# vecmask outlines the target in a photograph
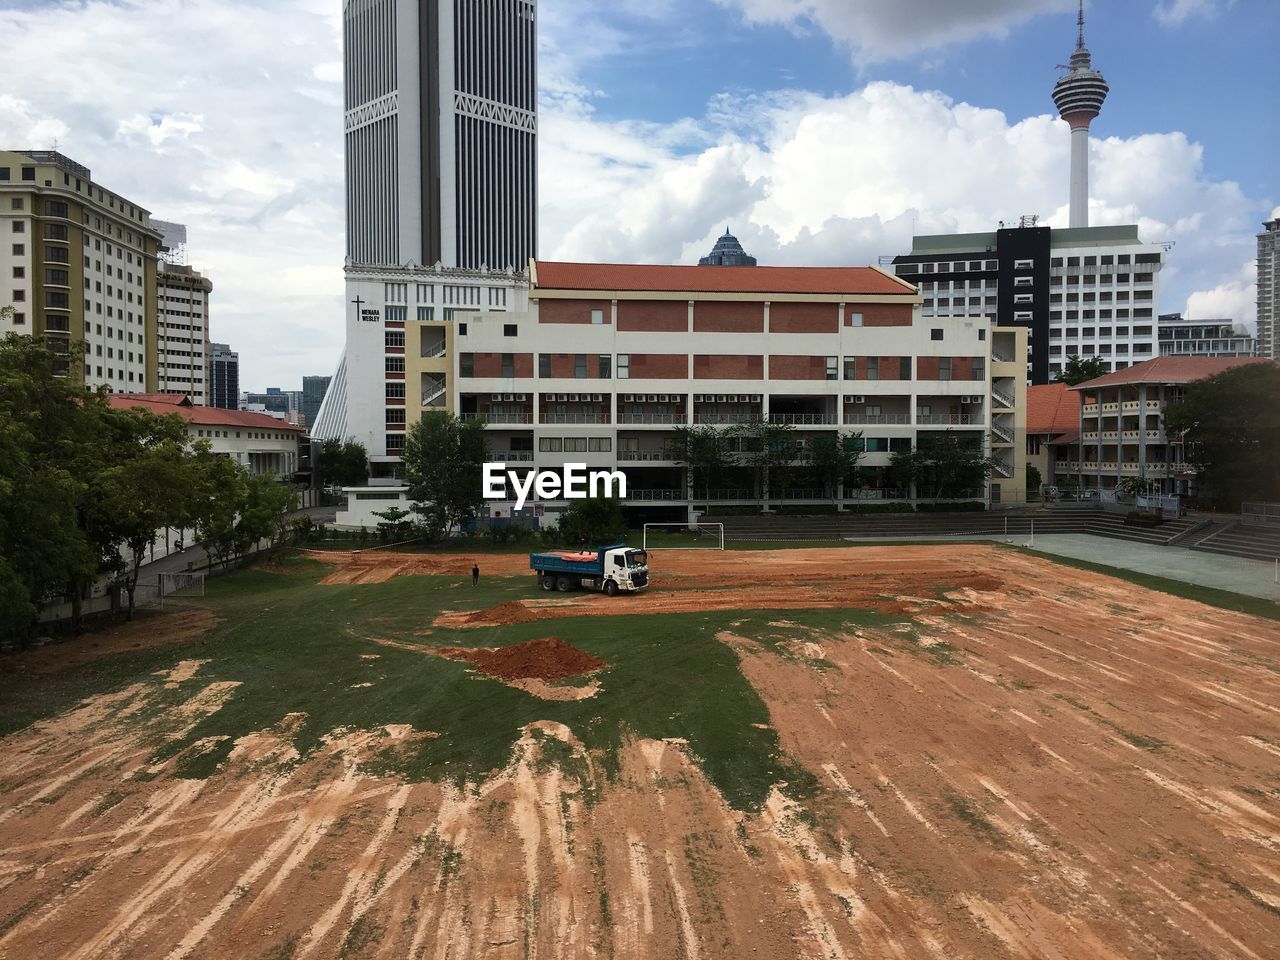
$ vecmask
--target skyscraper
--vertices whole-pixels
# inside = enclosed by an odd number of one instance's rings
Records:
[[[1084,42],[1084,0],[1080,0],[1078,20],[1078,42],[1065,75],[1058,80],[1053,91],[1053,98],[1062,118],[1071,126],[1070,228],[1087,227],[1089,223],[1089,173],[1089,130],[1092,120],[1098,116],[1110,88],[1101,73],[1093,69],[1090,54]]]
[[[345,0],[344,32],[347,258],[352,265],[524,269],[536,250],[536,36],[534,0]]]
[[[312,375],[314,376],[304,376],[302,382],[302,412],[304,419],[304,426],[310,430],[313,426],[332,377],[326,376]]]
[[[217,408],[234,410],[239,409],[238,353],[231,350],[228,344],[211,343],[208,361],[208,406]]]
[[[1263,224],[1264,230],[1257,237],[1257,333],[1258,339],[1257,356],[1280,361],[1280,330],[1276,329],[1280,321],[1280,216]]]

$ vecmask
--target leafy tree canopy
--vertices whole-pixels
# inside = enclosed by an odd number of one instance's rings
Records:
[[[423,516],[427,527],[447,535],[460,524],[475,517],[483,504],[483,464],[488,457],[483,418],[461,420],[451,412],[432,410],[424,413],[407,434],[402,456],[410,500],[415,503],[414,509]]]
[[[1083,358],[1078,356],[1071,356],[1067,360],[1062,369],[1055,378],[1056,382],[1062,382],[1073,386],[1097,378],[1109,372],[1106,360],[1099,356]]]

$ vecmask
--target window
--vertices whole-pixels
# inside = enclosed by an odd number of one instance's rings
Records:
[[[25,302],[25,290],[13,290],[11,299],[15,302]]]
[[[458,336],[467,336],[467,323],[463,322],[457,324]]]
[[[980,342],[986,340],[987,331],[984,327],[978,330],[978,339]]]
[[[459,356],[459,374],[463,377],[474,377],[474,353],[461,353]]]
[[[542,452],[558,453],[563,451],[563,441],[561,438],[549,437],[543,437],[539,439],[539,450]]]
[[[588,450],[591,452],[611,452],[612,448],[612,438],[608,437],[603,437],[599,438],[588,438]]]
[[[938,380],[951,381],[952,358],[948,357],[941,357],[939,360],[939,369]]]
[[[35,167],[22,167],[21,172],[21,177],[23,181],[36,181]]]
[[[864,324],[864,315],[860,312],[855,312],[850,314],[850,325],[854,327],[862,327]]]
[[[52,217],[56,217],[64,219],[68,217],[68,206],[65,202],[51,200],[46,202],[46,215]]]
[[[388,373],[403,373],[405,369],[405,361],[403,357],[387,357],[385,360],[385,371]]]
[[[0,167],[0,181],[9,181],[11,178],[11,168],[7,167]]]
[[[855,359],[851,357],[844,359],[844,380],[856,380],[856,366]]]
[[[607,379],[611,377],[611,355],[599,355],[598,360],[598,369],[600,378]]]
[[[25,233],[25,221],[19,220],[14,220],[12,223],[11,232],[17,234]]]
[[[384,320],[391,322],[405,322],[407,319],[407,306],[393,306],[389,305],[384,308]]]
[[[617,362],[616,379],[629,379],[629,354],[618,354],[616,358]]]
[[[403,349],[405,345],[405,334],[403,330],[387,330],[385,333],[385,346],[388,348],[396,348]]]
[[[397,399],[403,399],[406,395],[406,388],[404,382],[396,382],[385,384],[385,395],[388,400]]]
[[[839,358],[834,356],[830,356],[826,358],[825,378],[829,381],[833,381],[838,379],[838,368]]]
[[[973,358],[971,379],[975,381],[982,381],[986,379],[985,359],[981,358]]]
[[[603,310],[599,309],[592,309],[590,314],[591,318],[591,323],[594,325],[599,325],[603,324]]]
[[[398,426],[403,426],[406,422],[406,411],[402,408],[390,409],[385,411],[385,423],[387,427]]]
[[[1019,276],[1014,278],[1014,287],[1031,287],[1033,284],[1033,278],[1029,276]]]
[[[405,438],[404,433],[389,433],[385,435],[385,446],[388,453],[397,452],[403,450]]]
[[[1034,261],[1031,259],[1020,259],[1015,261],[1014,266],[1014,270],[1029,270],[1034,268]]]
[[[575,355],[575,378],[584,379],[587,377],[587,355]]]
[[[541,378],[549,378],[551,375],[551,354],[542,353],[538,355],[538,376]]]
[[[21,312],[14,312],[12,315],[12,322],[16,325],[25,325],[25,313]]]
[[[912,358],[908,356],[899,357],[900,365],[900,379],[906,381],[913,380],[912,365]]]
[[[563,441],[564,452],[568,453],[573,452],[587,452],[587,438],[583,437],[565,437]]]
[[[503,337],[516,337],[518,334],[518,324],[503,324]]]
[[[878,380],[879,362],[880,357],[868,357],[866,360],[866,380]]]
[[[13,278],[17,279],[21,279],[25,277],[25,267],[21,266],[15,266],[12,268],[13,272]]]
[[[942,328],[932,328],[930,334],[932,341],[942,341],[944,332]]]
[[[25,245],[20,243],[12,244],[12,254],[15,256],[25,256]]]
[[[869,404],[865,406],[865,415],[869,417],[878,417],[882,415],[882,409],[881,405],[875,404]]]
[[[434,308],[430,306],[417,306],[417,321],[434,321]],[[419,285],[420,289],[423,285]]]
[[[501,353],[501,374],[503,377],[510,378],[515,376],[514,363],[514,354],[508,353]]]

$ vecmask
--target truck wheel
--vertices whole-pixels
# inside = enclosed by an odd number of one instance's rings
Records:
[[[604,591],[610,598],[616,596],[619,590],[617,583],[613,579],[605,582]]]
[[[545,576],[545,575],[540,578],[541,585],[544,591],[551,592],[556,589],[556,578],[551,576]]]
[[[557,587],[560,592],[570,592],[575,586],[569,577],[559,577],[557,581]]]

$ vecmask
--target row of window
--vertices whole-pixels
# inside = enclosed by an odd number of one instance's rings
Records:
[[[128,216],[142,222],[144,219],[142,211],[120,199],[120,211],[122,215],[127,211]],[[20,169],[21,181],[33,183],[36,179],[36,167],[23,165]],[[116,197],[97,188],[97,202],[105,203],[113,210],[116,206]],[[78,193],[83,191],[92,199],[94,191],[92,184],[85,184],[81,178],[75,178],[74,188]],[[8,167],[0,167],[0,182],[12,181],[12,169]],[[71,175],[63,171],[64,186],[71,186]],[[64,212],[60,214],[50,214],[66,217],[65,203],[63,203]]]
[[[612,437],[539,437],[539,451],[544,452],[558,453],[583,452],[612,452]]]

